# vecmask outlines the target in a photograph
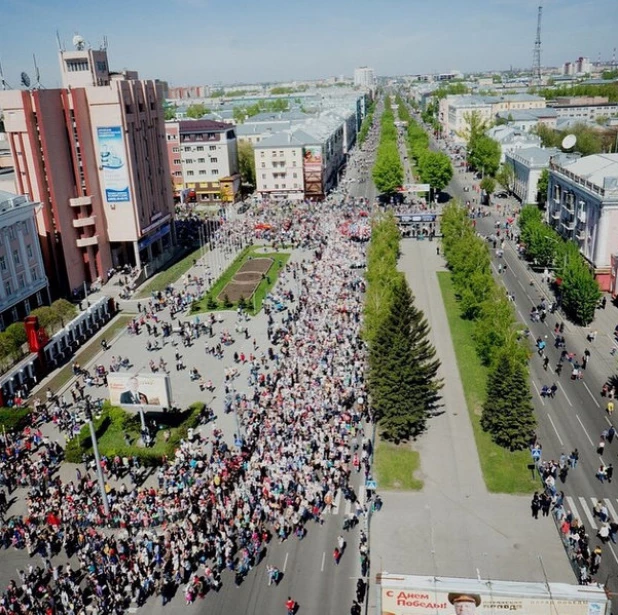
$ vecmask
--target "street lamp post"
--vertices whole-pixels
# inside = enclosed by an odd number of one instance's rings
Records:
[[[97,478],[103,505],[105,516],[109,518],[109,504],[106,491],[105,490],[105,483],[103,475],[98,447],[98,442],[96,437],[96,433],[93,422],[92,411],[90,400],[87,397],[85,412],[90,431],[95,459]]]

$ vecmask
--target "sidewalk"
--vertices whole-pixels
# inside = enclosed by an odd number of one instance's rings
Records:
[[[400,267],[405,274],[415,295],[417,306],[423,310],[431,326],[431,338],[442,364],[444,413],[429,420],[428,431],[413,445],[420,452],[421,466],[420,478],[425,483],[421,492],[380,492],[384,503],[382,510],[373,516],[371,532],[372,574],[382,572],[463,577],[528,581],[544,577],[539,557],[542,557],[549,581],[574,582],[573,574],[551,520],[533,521],[529,508],[529,497],[489,494],[484,484],[475,443],[436,272],[444,269],[443,259],[435,253],[436,242],[402,240]],[[371,592],[370,611],[375,596]]]

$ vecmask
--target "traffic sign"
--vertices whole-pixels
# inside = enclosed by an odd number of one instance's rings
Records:
[[[374,480],[366,480],[365,485],[366,489],[375,490],[377,489],[377,482]]]
[[[422,193],[430,191],[430,184],[404,184],[404,189],[408,192]]]

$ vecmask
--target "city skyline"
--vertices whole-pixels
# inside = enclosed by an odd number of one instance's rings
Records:
[[[33,52],[36,56],[44,87],[59,87],[60,81],[57,54],[56,29],[65,47],[70,49],[72,36],[78,31],[93,48],[98,48],[107,36],[112,69],[134,69],[144,78],[159,78],[174,85],[305,80],[341,75],[352,76],[355,66],[372,66],[378,76],[459,71],[507,70],[509,66],[531,67],[539,0],[471,0],[464,4],[446,0],[423,3],[413,0],[385,0],[378,13],[367,0],[314,1],[310,7],[269,0],[258,6],[242,1],[229,5],[220,0],[136,0],[132,3],[110,0],[103,15],[99,5],[76,7],[66,0],[55,0],[52,6],[42,0],[5,0],[0,52],[5,78],[12,88],[20,87],[20,72],[25,71],[34,79]],[[581,55],[593,61],[610,59],[617,41],[613,29],[618,20],[618,4],[613,0],[551,0],[544,3],[542,46],[542,66],[558,66]]]

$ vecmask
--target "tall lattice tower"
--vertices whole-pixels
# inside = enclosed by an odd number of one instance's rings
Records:
[[[536,37],[534,46],[533,55],[532,78],[539,83],[541,83],[541,33],[542,11],[542,5],[539,5],[538,9],[538,13]]]

